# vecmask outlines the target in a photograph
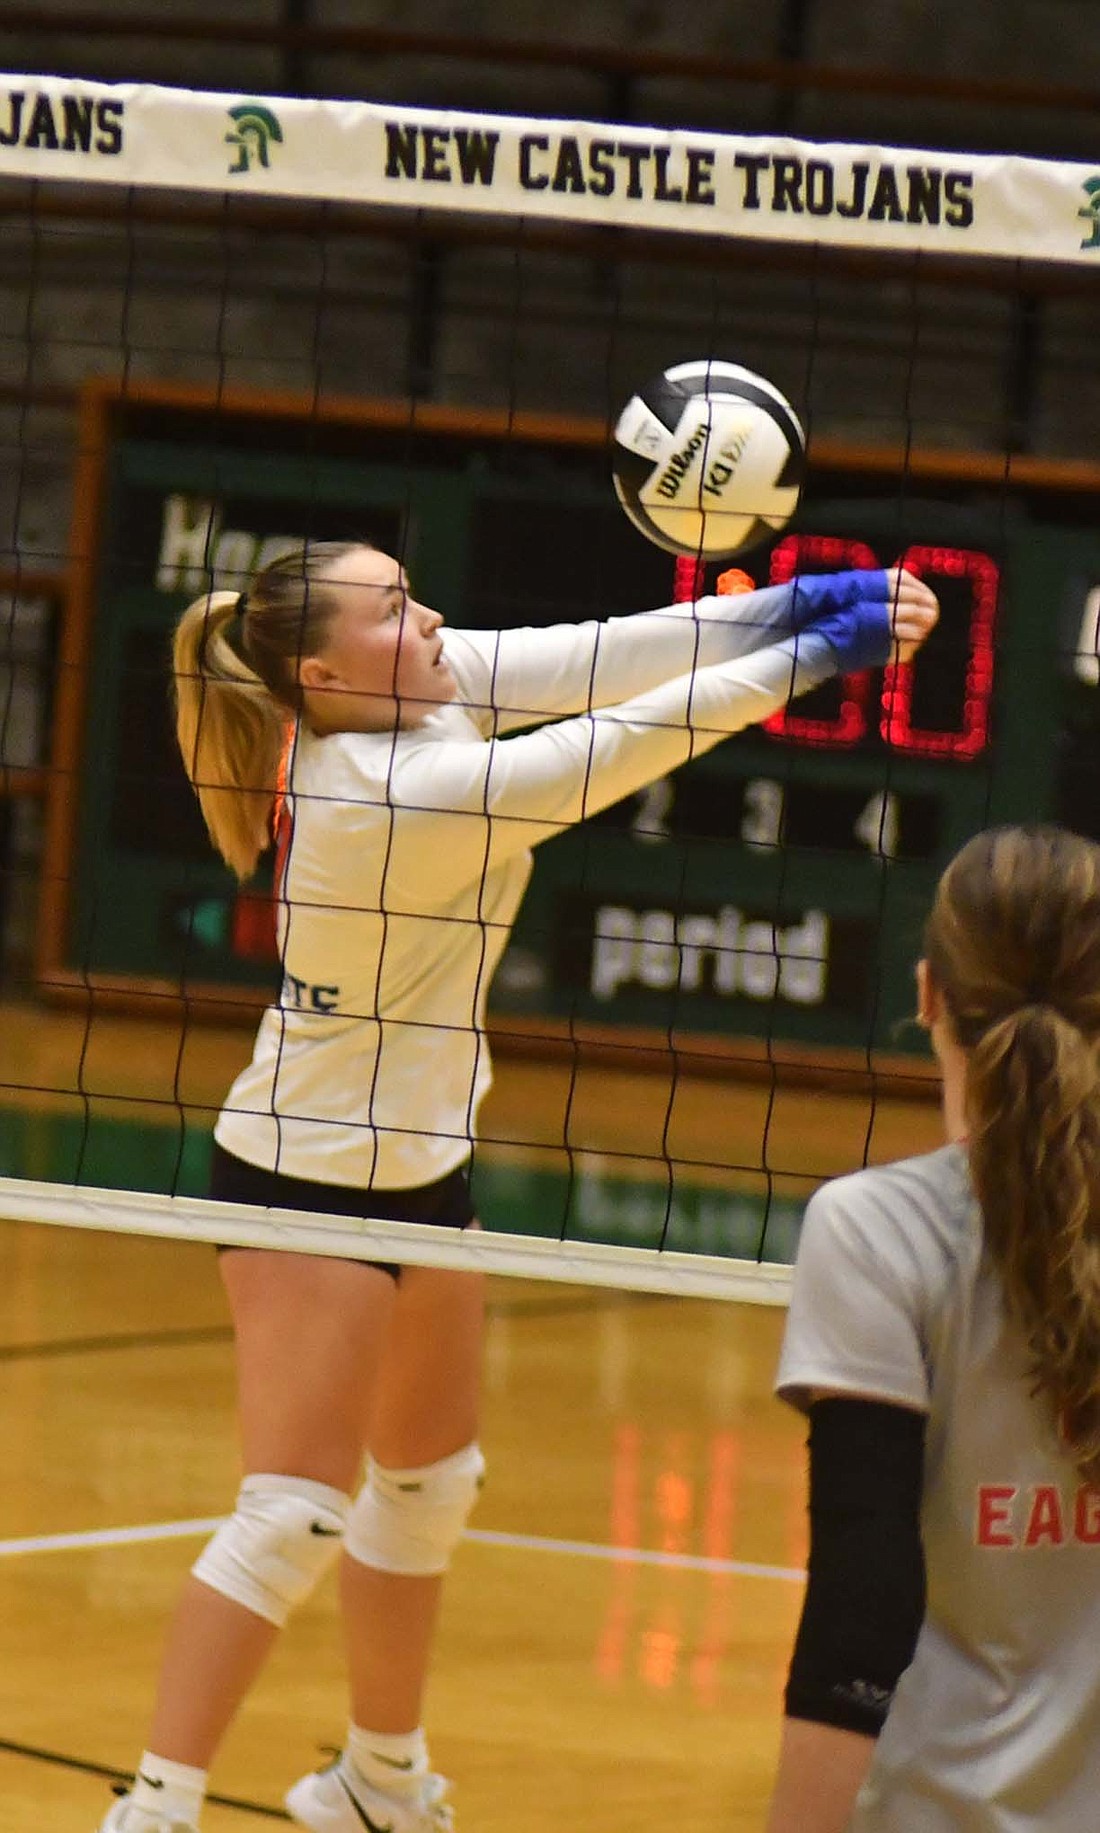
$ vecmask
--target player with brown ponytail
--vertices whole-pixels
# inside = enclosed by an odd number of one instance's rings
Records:
[[[807,1209],[777,1391],[809,1412],[811,1552],[808,1588],[788,1683],[784,1745],[767,1833],[1078,1833],[1095,1822],[1100,1789],[1100,1024],[1100,846],[1054,828],[1003,828],[977,835],[947,868],[937,890],[918,970],[919,1010],[941,1067],[948,1146],[935,1153],[835,1181]]]
[[[966,1082],[969,1159],[987,1246],[1003,1282],[1007,1309],[1024,1332],[1036,1391],[1048,1402],[1083,1478],[1100,1484],[1100,848],[1061,831],[1009,831],[979,836],[946,873],[926,932],[927,979],[939,990],[956,1039],[969,1053]]]

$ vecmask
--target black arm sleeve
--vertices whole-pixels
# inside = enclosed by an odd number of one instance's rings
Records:
[[[807,1589],[786,1690],[786,1715],[876,1736],[885,1721],[897,1682],[911,1660],[924,1613],[925,1587],[920,1522],[926,1420],[921,1414],[899,1406],[862,1399],[830,1398],[812,1406],[809,1436],[811,1546]]]

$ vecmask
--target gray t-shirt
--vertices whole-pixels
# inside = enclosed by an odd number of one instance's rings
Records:
[[[851,1833],[1091,1833],[1100,1827],[1100,1490],[1085,1488],[1061,1446],[1050,1407],[1030,1395],[1022,1337],[1005,1317],[999,1281],[987,1258],[963,1148],[953,1147],[835,1180],[816,1193],[806,1211],[776,1392],[798,1406],[812,1387],[853,1393],[915,1407],[928,1417],[922,1526],[928,1577],[928,1607],[912,1664],[903,1676],[851,1823]]]

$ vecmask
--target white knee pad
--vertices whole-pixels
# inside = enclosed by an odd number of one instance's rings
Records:
[[[340,1550],[351,1505],[349,1496],[318,1481],[275,1474],[248,1475],[240,1487],[235,1514],[219,1529],[191,1569],[200,1581],[281,1628],[294,1607],[308,1596]]]
[[[436,1575],[444,1572],[476,1500],[484,1477],[485,1461],[478,1445],[473,1443],[432,1465],[406,1470],[385,1469],[370,1459],[366,1480],[353,1505],[347,1524],[346,1551],[361,1564],[386,1572],[414,1576]]]

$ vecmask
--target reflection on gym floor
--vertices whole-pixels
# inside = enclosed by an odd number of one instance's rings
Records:
[[[429,1708],[435,1765],[455,1778],[459,1833],[558,1833],[563,1823],[599,1833],[643,1833],[674,1821],[759,1833],[777,1742],[780,1699],[804,1556],[801,1425],[769,1396],[783,1315],[773,1309],[501,1280],[493,1282],[483,1433],[491,1475],[450,1584]],[[0,1833],[89,1833],[142,1744],[161,1639],[181,1576],[238,1484],[230,1337],[212,1250],[197,1245],[28,1225],[0,1225],[0,1420],[7,1476],[0,1508],[0,1663],[10,1677],[0,1735]],[[491,1227],[789,1258],[806,1194],[830,1172],[936,1142],[934,1106],[770,1087],[708,1085],[515,1062],[500,1065],[478,1169],[478,1200]],[[22,1012],[5,1025],[0,1160],[8,1174],[157,1189],[202,1190],[211,1112],[247,1041],[236,1033],[189,1039],[184,1057],[172,1032],[105,1021],[91,1031]],[[342,1732],[344,1707],[333,1587],[328,1586],[294,1620],[215,1769],[205,1833],[230,1833],[278,1813],[284,1787]]]

